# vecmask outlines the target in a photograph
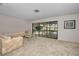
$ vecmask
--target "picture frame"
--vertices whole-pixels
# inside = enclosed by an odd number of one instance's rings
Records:
[[[76,23],[76,21],[74,20],[67,20],[65,21],[64,22],[64,29],[75,29]]]

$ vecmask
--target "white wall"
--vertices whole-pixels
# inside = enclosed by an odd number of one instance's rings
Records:
[[[0,33],[7,33],[18,32],[22,32],[26,30],[27,28],[27,22],[25,22],[22,20],[15,18],[16,17],[4,16],[0,15]]]
[[[28,22],[27,25],[27,31],[31,32],[32,34],[32,21],[26,21]]]
[[[31,22],[33,23],[42,22],[52,21],[57,20],[58,22],[58,40],[63,40],[72,42],[76,42],[79,43],[79,14],[73,14],[71,15],[67,15],[55,17],[45,18],[47,19],[42,19],[35,21]],[[64,29],[64,21],[67,20],[76,20],[76,29]]]

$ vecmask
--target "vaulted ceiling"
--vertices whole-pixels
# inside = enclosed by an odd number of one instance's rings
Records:
[[[9,3],[2,5],[1,3],[0,6],[0,15],[3,15],[16,17],[23,20],[27,21],[31,21],[43,18],[57,16],[68,14],[79,13],[79,4],[77,3]],[[36,9],[38,12],[35,12]]]

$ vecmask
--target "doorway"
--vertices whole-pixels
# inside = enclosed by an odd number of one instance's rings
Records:
[[[36,23],[32,23],[32,34],[43,37],[51,38],[56,39],[58,39],[58,21],[50,21],[46,22],[42,22]],[[40,26],[42,27],[40,31],[39,32],[36,30],[36,26],[37,27]]]

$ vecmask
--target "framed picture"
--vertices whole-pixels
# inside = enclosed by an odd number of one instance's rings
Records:
[[[75,20],[66,20],[68,21],[64,21],[64,29],[75,29]]]

